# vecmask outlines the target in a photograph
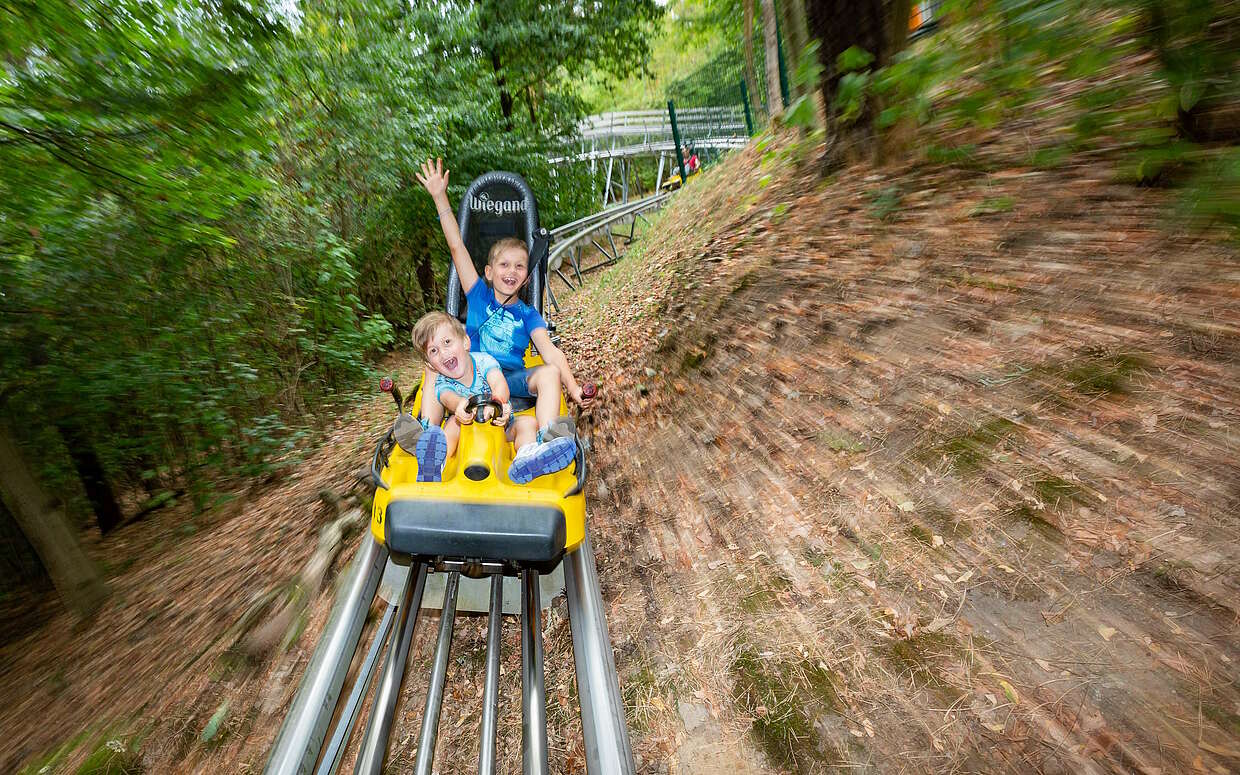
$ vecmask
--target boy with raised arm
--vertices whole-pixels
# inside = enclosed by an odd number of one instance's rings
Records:
[[[584,397],[563,353],[551,341],[546,322],[535,308],[517,298],[529,275],[529,254],[525,243],[515,238],[500,239],[490,250],[482,282],[465,245],[446,193],[449,173],[440,160],[426,160],[416,177],[433,199],[467,303],[466,346],[493,357],[499,365],[510,396],[535,398],[535,420],[532,437],[527,441],[519,422],[513,439],[517,450],[509,477],[520,484],[569,466],[575,451],[575,440],[561,436],[563,426],[557,422],[562,384],[573,401],[584,407],[593,399]],[[524,353],[532,340],[545,364],[527,369],[524,365]]]

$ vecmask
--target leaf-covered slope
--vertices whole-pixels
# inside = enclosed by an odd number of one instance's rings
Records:
[[[647,762],[675,761],[678,773],[744,770],[818,772],[837,766],[873,766],[882,771],[1010,770],[1064,772],[1228,770],[1240,749],[1237,630],[1239,542],[1240,282],[1235,249],[1207,237],[1163,231],[1164,194],[1117,184],[1100,162],[1042,170],[993,163],[990,170],[912,164],[883,171],[854,166],[825,181],[810,162],[818,150],[790,143],[746,151],[692,183],[646,233],[634,254],[570,300],[561,325],[570,354],[605,385],[605,400],[594,413],[595,486],[590,494],[613,630],[638,748]],[[699,740],[721,726],[732,745],[705,756]]]

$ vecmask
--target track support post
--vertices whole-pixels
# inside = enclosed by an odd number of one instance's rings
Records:
[[[682,150],[681,138],[673,100],[669,99],[667,105],[675,149],[675,153],[681,177],[681,186],[687,184],[687,174],[685,166],[685,161]]]

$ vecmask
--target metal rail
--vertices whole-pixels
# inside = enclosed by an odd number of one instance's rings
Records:
[[[411,644],[430,569],[419,562],[404,579],[398,604],[388,607],[323,756],[315,769],[327,724],[333,714],[343,678],[357,650],[361,624],[373,598],[387,552],[368,536],[356,555],[323,636],[265,769],[270,775],[334,774],[357,722],[357,709],[363,704],[379,654],[384,653],[383,665],[354,769],[355,775],[377,775],[384,770]],[[635,771],[589,535],[563,560],[588,775],[632,775]],[[538,573],[527,569],[521,573],[522,751],[523,775],[547,775],[550,767],[546,723],[546,700]],[[455,617],[459,575],[453,571],[448,576],[413,773],[429,775],[432,769]],[[478,772],[482,775],[494,775],[497,761],[496,741],[502,614],[502,576],[492,575]]]
[[[588,117],[579,124],[578,131],[582,139],[591,140],[605,138],[666,133],[670,135],[670,118],[665,110],[661,109],[610,112]],[[702,129],[712,132],[746,134],[743,108],[739,106],[720,106],[716,107],[682,108],[677,110],[678,123],[690,131]]]
[[[632,775],[636,772],[625,720],[623,701],[618,682],[590,538],[587,532],[581,545],[564,560],[567,598],[588,771],[592,775]]]
[[[497,731],[498,687],[500,670],[503,598],[503,577],[496,575],[491,578],[490,604],[488,620],[486,655],[487,663],[480,732],[479,775],[494,775],[497,761],[496,743]]]
[[[570,289],[575,289],[574,285],[561,269],[564,261],[568,261],[579,284],[584,274],[614,263],[620,259],[621,253],[612,238],[611,227],[618,222],[628,218],[635,220],[643,212],[666,203],[671,195],[669,191],[607,209],[565,225],[553,231],[557,240],[548,257],[548,270],[555,273]],[[584,269],[579,265],[582,249],[587,241],[591,241],[606,257],[604,261]],[[592,239],[602,230],[607,230],[611,251]],[[558,302],[548,282],[546,289],[555,308],[559,310]],[[631,230],[625,244],[632,239]]]
[[[459,574],[454,572],[448,575],[441,615],[440,627],[432,665],[414,771],[416,775],[431,775],[448,660],[449,656],[459,580]]]
[[[379,687],[376,693],[370,717],[354,771],[355,775],[380,775],[385,762],[398,699],[404,678],[408,654],[424,591],[427,572],[425,565],[420,565],[415,580],[412,573],[406,579],[398,612],[398,623],[395,638],[388,650]]]
[[[522,610],[522,707],[523,775],[548,775],[544,670],[538,591],[538,573],[528,570],[523,573],[521,586]]]
[[[316,775],[334,775],[338,770],[344,745],[354,730],[358,711],[370,684],[370,680],[381,651],[389,642],[388,637],[398,606],[395,602],[388,606],[371,646],[346,703],[345,709],[319,764]]]
[[[318,756],[350,663],[357,648],[366,615],[374,598],[388,553],[387,549],[368,535],[363,540],[346,574],[342,590],[336,600],[323,633],[308,666],[303,680],[270,754],[265,771],[269,775],[296,775],[311,771]]]
[[[645,141],[641,143],[610,147],[592,148],[575,154],[552,157],[548,159],[549,164],[557,164],[572,161],[593,161],[654,155],[674,152],[676,147],[673,139]],[[746,135],[736,136],[693,138],[693,145],[698,149],[732,150],[744,147],[751,139]]]

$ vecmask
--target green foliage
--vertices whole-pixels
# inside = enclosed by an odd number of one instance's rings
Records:
[[[852,73],[867,69],[874,60],[874,55],[856,46],[850,46],[837,57],[836,63],[837,73]]]
[[[86,758],[76,771],[77,775],[141,775],[145,771],[142,765],[142,758],[134,741],[121,738],[112,738],[101,742]]]
[[[824,71],[819,59],[820,43],[815,40],[809,43],[802,53],[792,77],[793,83],[799,95],[786,110],[783,120],[788,125],[805,129],[811,129],[816,125],[817,119],[814,100],[817,85],[821,79]]]
[[[594,110],[662,108],[670,98],[679,106],[737,105],[741,100],[739,85],[744,78],[743,9],[742,0],[672,0],[665,4],[666,13],[658,20],[651,39],[649,57],[643,61],[643,67],[621,81],[605,85],[595,76],[586,81],[585,96]],[[765,89],[761,87],[760,73],[764,72],[765,60],[761,24],[756,21],[752,41],[755,70],[760,82],[749,96],[755,116],[765,110]]]
[[[870,211],[875,218],[882,221],[889,221],[898,213],[902,203],[903,191],[897,186],[889,186],[869,192],[871,203]]]
[[[1029,163],[1041,168],[1060,166],[1071,151],[1107,151],[1117,160],[1120,177],[1140,184],[1182,187],[1182,202],[1176,213],[1198,224],[1222,224],[1238,234],[1235,215],[1234,116],[1240,96],[1240,5],[1216,0],[1128,0],[1119,4],[1082,0],[948,0],[939,9],[940,28],[876,66],[875,58],[854,44],[836,57],[830,100],[838,128],[865,121],[880,133],[900,127],[925,127],[929,160],[960,165],[967,160],[953,152],[936,157],[934,136],[989,129],[1029,116],[1061,130],[1054,145],[1029,149]]]
[[[837,122],[841,125],[846,126],[855,122],[862,114],[869,96],[871,79],[871,73],[867,72],[848,72],[843,75],[838,83],[833,106],[837,109]]]
[[[620,78],[645,58],[648,28],[660,13],[653,0],[609,0],[570,8],[533,2],[467,2],[451,8],[392,0],[300,3],[81,2],[0,4],[0,288],[0,398],[59,492],[79,492],[60,430],[68,422],[85,430],[112,482],[152,504],[185,490],[200,506],[210,502],[210,482],[220,476],[263,474],[297,459],[319,403],[334,400],[367,374],[370,357],[391,346],[424,310],[438,305],[448,259],[432,203],[412,180],[415,163],[429,155],[445,156],[456,196],[475,175],[497,167],[522,173],[538,193],[544,223],[565,222],[593,207],[588,182],[580,171],[548,169],[546,157],[564,151],[585,108],[578,91],[586,71]]]

